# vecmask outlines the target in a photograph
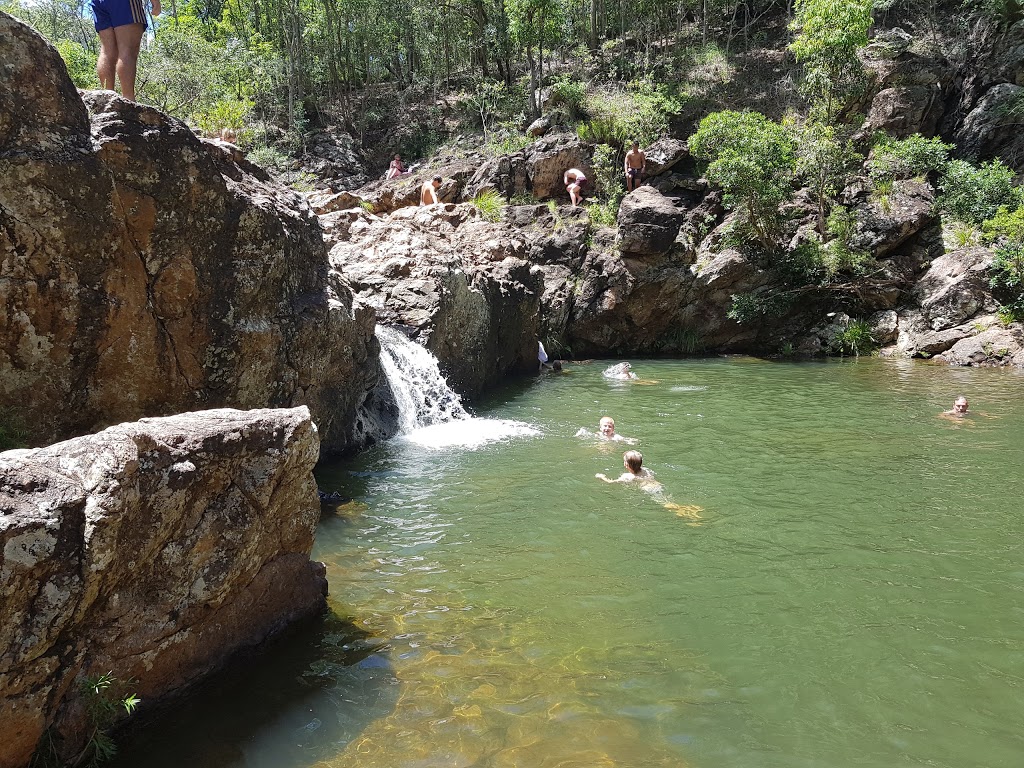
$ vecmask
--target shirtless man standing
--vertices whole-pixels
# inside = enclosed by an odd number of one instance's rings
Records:
[[[435,176],[431,181],[425,182],[421,185],[420,206],[436,204],[440,202],[437,195],[437,191],[442,183],[442,176]]]
[[[627,191],[631,192],[639,186],[641,180],[646,167],[646,156],[644,152],[640,151],[638,142],[633,141],[631,150],[626,154],[625,159],[624,167]]]
[[[147,23],[143,0],[91,0],[95,28],[100,39],[100,48],[96,68],[101,87],[107,90],[115,90],[115,76],[120,81],[123,98],[136,101],[137,63],[142,39],[147,27]],[[161,11],[160,0],[152,0],[152,16],[157,17]]]

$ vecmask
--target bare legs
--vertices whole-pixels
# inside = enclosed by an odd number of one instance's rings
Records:
[[[138,57],[141,43],[146,27],[141,24],[131,24],[102,30],[98,32],[100,40],[100,51],[97,62],[97,73],[102,89],[115,90],[115,74],[121,85],[122,94],[127,100],[136,101],[135,89]]]
[[[577,183],[572,183],[566,188],[570,196],[571,202],[574,207],[579,205],[582,199],[581,194],[581,186]]]

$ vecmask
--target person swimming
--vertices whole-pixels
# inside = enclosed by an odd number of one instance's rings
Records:
[[[603,473],[597,473],[595,477],[607,483],[613,484],[618,483],[637,485],[665,508],[675,512],[677,517],[684,518],[690,521],[688,525],[700,525],[702,507],[694,505],[680,505],[672,501],[665,495],[663,485],[655,479],[653,472],[643,466],[643,456],[639,451],[631,450],[624,453],[623,458],[623,464],[626,471],[616,479],[609,478]]]
[[[631,364],[627,361],[609,367],[602,372],[605,378],[621,380],[634,380],[638,378],[637,374],[631,371]]]
[[[616,441],[630,443],[635,443],[635,440],[627,438],[615,432],[615,421],[610,416],[605,416],[600,419],[598,433],[593,433],[585,428],[581,428],[576,434],[577,437],[589,437],[593,436],[606,441]]]

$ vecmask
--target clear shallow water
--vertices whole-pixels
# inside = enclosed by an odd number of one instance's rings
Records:
[[[123,764],[225,766],[698,766],[704,768],[891,766],[1017,768],[1024,757],[1024,587],[1022,478],[1024,474],[1024,376],[1006,371],[977,371],[873,360],[792,364],[735,358],[691,361],[637,361],[638,382],[608,382],[600,363],[505,390],[476,413],[498,421],[503,437],[486,443],[477,424],[468,448],[451,439],[397,440],[318,472],[321,486],[355,498],[321,522],[314,556],[327,562],[333,611],[341,618],[307,627],[271,658],[234,673],[127,742]],[[700,518],[681,516],[638,489],[599,483],[594,472],[620,473],[623,447],[572,437],[607,413],[631,437],[675,504],[701,506]],[[979,414],[956,424],[936,417],[962,391]]]

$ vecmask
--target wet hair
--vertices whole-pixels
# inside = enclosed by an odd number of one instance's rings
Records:
[[[443,181],[442,176],[438,175],[434,177],[433,178],[433,182],[441,183]]]
[[[555,371],[561,371],[563,367],[561,361],[559,360],[555,360],[552,364],[552,369]]]
[[[954,404],[958,403],[962,401],[963,401],[964,404],[968,404],[968,400],[965,396],[961,395],[958,395],[955,399]]]
[[[636,474],[641,470],[643,457],[639,451],[632,450],[626,452],[623,457],[625,465],[632,473]]]
[[[605,421],[606,420],[608,420],[614,428],[615,423],[613,418],[609,416],[603,416],[599,421],[599,425]]]

